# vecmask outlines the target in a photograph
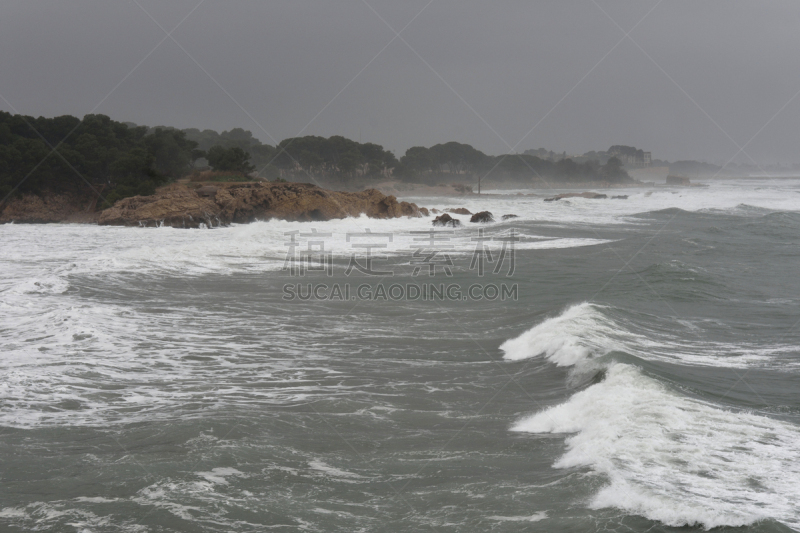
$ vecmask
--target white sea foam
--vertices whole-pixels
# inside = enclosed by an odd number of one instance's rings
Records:
[[[566,441],[568,452],[553,465],[558,468],[589,467],[608,478],[608,485],[596,494],[591,503],[592,508],[614,507],[674,526],[698,524],[706,528],[744,525],[768,518],[776,519],[792,527],[800,527],[800,429],[787,423],[751,414],[731,412],[679,394],[630,365],[612,364],[604,381],[574,395],[566,402],[520,421],[511,429],[531,433],[574,433]]]
[[[241,477],[245,474],[234,468],[224,467],[217,467],[208,472],[197,472],[196,474],[212,484],[227,485],[229,484],[226,478],[232,476]]]
[[[519,421],[512,430],[533,433],[573,433],[566,441],[568,451],[554,466],[558,468],[588,467],[607,478],[609,483],[592,498],[592,508],[614,507],[674,526],[697,524],[706,527],[746,525],[770,517],[794,527],[800,526],[800,465],[800,427],[753,414],[733,412],[683,395],[647,375],[634,366],[605,359],[606,379],[572,396],[568,401]],[[541,355],[555,365],[580,368],[615,350],[644,359],[727,367],[768,364],[787,347],[756,348],[681,339],[681,332],[670,332],[668,328],[654,329],[611,307],[582,303],[546,320],[501,346],[507,360],[521,360]],[[703,337],[702,327],[692,321],[682,326]]]
[[[558,316],[546,320],[516,338],[504,342],[499,348],[505,352],[505,359],[518,360],[543,355],[549,360],[559,366],[572,366],[595,355],[603,355],[619,345],[613,341],[614,324],[598,311],[599,307],[588,303],[582,303],[571,307]]]
[[[0,289],[14,293],[62,293],[69,287],[63,277],[70,274],[102,275],[106,273],[175,274],[194,276],[211,273],[264,272],[280,270],[284,265],[292,238],[289,233],[298,231],[305,235],[297,236],[298,252],[306,251],[310,240],[320,241],[326,253],[330,252],[334,258],[347,258],[355,251],[354,244],[372,242],[386,245],[373,253],[410,256],[416,249],[429,246],[424,235],[410,233],[431,231],[431,218],[373,219],[362,217],[322,222],[292,222],[273,220],[210,230],[192,230],[169,228],[131,228],[64,225],[35,226],[25,225],[0,225],[0,241],[7,256],[1,261],[10,275],[0,283]],[[473,238],[480,227],[488,236],[499,237],[510,229],[509,225],[492,224],[479,226],[468,224],[462,228],[439,228],[436,246],[444,245],[451,254],[469,254],[476,248]],[[517,249],[539,249],[581,247],[610,242],[599,238],[552,238],[518,232]],[[54,250],[53,242],[70,242],[70,247]],[[380,236],[364,240],[367,230]],[[312,231],[324,236],[311,239]],[[486,244],[499,249],[500,242]]]
[[[410,232],[430,230],[430,218],[378,220],[361,217],[317,223],[267,221],[212,230],[188,230],[168,228],[128,228],[81,225],[0,225],[0,266],[5,274],[0,281],[0,330],[3,354],[0,364],[0,422],[15,427],[68,424],[95,426],[175,416],[174,406],[197,401],[212,408],[247,398],[270,402],[299,402],[314,394],[339,390],[338,383],[304,382],[302,376],[321,375],[323,380],[330,369],[319,367],[303,369],[296,359],[277,358],[261,364],[258,370],[273,383],[286,383],[282,387],[253,391],[240,385],[254,370],[242,360],[264,353],[261,343],[236,345],[224,332],[242,325],[242,318],[220,316],[200,301],[197,308],[173,308],[168,294],[152,304],[164,308],[154,315],[112,300],[101,303],[77,294],[71,283],[76,276],[83,283],[95,277],[107,284],[115,276],[135,276],[152,281],[155,275],[184,278],[206,274],[266,273],[282,268],[288,250],[286,233],[291,231],[331,233],[325,248],[341,259],[353,251],[346,234],[370,231],[392,235],[385,253],[410,255],[420,244]],[[590,239],[550,238],[527,232],[520,235],[519,248],[555,248],[590,245],[603,241]],[[453,254],[471,254],[477,228],[469,226],[452,234]],[[170,384],[219,381],[229,384],[215,393],[216,402],[207,402],[206,393],[191,386],[175,390]],[[272,326],[271,341],[290,355],[298,349],[277,323]],[[226,357],[235,357],[239,364],[232,367],[218,364]],[[200,366],[190,358],[204,354],[214,354]],[[490,224],[485,229],[490,233],[504,229]],[[304,355],[305,362],[317,356]]]
[[[293,231],[331,233],[325,240],[325,249],[340,258],[352,254],[352,240],[347,242],[347,233],[362,233],[368,229],[375,233],[391,233],[392,239],[381,253],[408,254],[420,245],[409,232],[430,230],[432,217],[378,220],[362,217],[322,222],[291,222],[272,220],[211,230],[190,230],[167,228],[146,228],[102,227],[86,225],[52,225],[42,226],[13,224],[0,226],[0,255],[8,277],[0,283],[0,292],[16,282],[20,292],[64,291],[63,274],[74,273],[138,272],[142,273],[161,272],[197,275],[208,273],[265,272],[281,269],[288,250],[286,233]],[[630,195],[628,200],[597,200],[575,199],[558,202],[542,202],[542,196],[478,196],[459,199],[411,198],[422,205],[439,208],[465,206],[474,212],[488,209],[496,215],[498,222],[480,226],[467,223],[453,234],[454,253],[468,253],[475,247],[472,238],[479,227],[490,233],[505,231],[517,224],[538,223],[585,230],[601,224],[643,224],[642,220],[630,215],[674,207],[690,211],[729,211],[733,214],[741,214],[742,197],[759,210],[796,210],[796,200],[783,189],[740,183],[716,182],[708,189],[635,189],[614,191]],[[543,239],[535,236],[525,237],[516,245],[520,249],[548,249],[603,244],[608,242],[601,237],[583,236]],[[509,213],[520,215],[515,219],[500,221],[499,216]],[[29,274],[18,278],[14,273],[21,267]],[[69,242],[69,246],[58,247],[53,244]]]
[[[488,518],[492,520],[504,522],[537,522],[543,520],[547,518],[547,512],[540,512],[529,516],[489,516]]]
[[[323,473],[334,478],[355,479],[363,478],[363,476],[343,470],[331,466],[319,460],[309,461],[308,465],[310,468]]]
[[[328,379],[331,372],[318,357],[293,358],[299,349],[280,321],[270,324],[270,346],[281,350],[282,357],[264,358],[264,343],[262,339],[234,341],[228,333],[250,322],[253,328],[265,328],[259,317],[221,316],[212,309],[201,309],[185,306],[173,309],[167,301],[156,316],[127,307],[86,302],[78,304],[71,298],[59,295],[3,295],[0,301],[3,317],[0,328],[3,338],[0,365],[0,424],[16,427],[30,427],[46,425],[93,426],[177,417],[200,416],[203,411],[194,410],[181,414],[180,409],[187,405],[201,405],[207,410],[256,402],[298,402],[313,394],[334,394],[341,388],[337,379]],[[264,385],[253,390],[249,385],[255,382]],[[266,386],[281,383],[280,387]]]
[[[603,356],[613,351],[620,351],[648,360],[656,360],[701,366],[730,367],[747,368],[753,366],[771,367],[786,370],[797,367],[799,363],[787,363],[781,355],[797,349],[793,346],[781,345],[766,346],[749,344],[746,339],[738,343],[729,342],[725,343],[707,340],[704,332],[696,322],[677,319],[670,323],[669,328],[657,327],[646,322],[662,322],[671,319],[662,317],[642,317],[641,321],[624,316],[615,308],[585,302],[571,306],[558,315],[545,320],[517,337],[506,341],[500,347],[506,360],[522,360],[541,355],[558,366],[576,366],[582,362]]]
[[[68,526],[76,532],[87,533],[98,531],[104,531],[126,533],[141,533],[147,531],[147,527],[126,521],[115,522],[113,518],[109,516],[98,515],[87,509],[73,507],[71,502],[70,501],[35,502],[22,507],[8,507],[0,510],[0,518],[4,519],[4,523],[16,525],[19,530],[30,531],[51,531]],[[88,498],[83,500],[87,502],[92,499]]]
[[[773,181],[761,180],[712,180],[707,188],[674,189],[668,188],[636,188],[607,190],[597,189],[593,190],[610,195],[628,195],[626,200],[572,198],[554,202],[542,202],[544,197],[575,190],[536,190],[524,189],[513,191],[485,190],[488,194],[493,194],[489,210],[496,214],[514,213],[520,215],[520,220],[545,222],[554,221],[567,225],[634,224],[641,222],[629,215],[672,208],[677,208],[687,211],[704,211],[759,216],[766,210],[797,211],[797,198],[792,194],[787,194],[787,190],[797,190],[799,180],[785,180]],[[485,209],[487,197],[469,197],[462,200],[442,199],[434,203],[424,198],[415,198],[412,200],[430,207],[450,207],[463,206],[473,211]],[[743,199],[749,207],[742,210]]]

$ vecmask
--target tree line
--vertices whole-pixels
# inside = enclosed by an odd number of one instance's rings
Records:
[[[567,159],[553,161],[530,154],[489,156],[467,144],[452,142],[426,147],[411,147],[399,159],[390,151],[375,143],[360,143],[341,136],[324,137],[306,136],[286,139],[273,146],[261,143],[251,132],[238,128],[220,133],[210,130],[187,129],[183,130],[163,126],[152,128],[114,121],[106,115],[92,114],[79,119],[71,116],[39,118],[0,112],[0,199],[11,194],[92,190],[101,191],[108,204],[127,196],[152,194],[158,186],[186,176],[204,167],[274,180],[279,178],[298,181],[321,178],[348,184],[364,184],[390,179],[433,184],[444,181],[474,181],[483,177],[531,180],[622,182],[630,179],[617,158],[610,158],[603,164],[596,160],[577,162]]]
[[[449,179],[454,175],[466,175],[474,179],[495,178],[525,182],[599,181],[616,183],[628,181],[632,181],[619,159],[612,157],[603,164],[594,159],[578,162],[568,158],[555,161],[537,156],[529,153],[494,156],[487,155],[469,145],[455,142],[434,145],[430,148],[420,147],[411,147],[401,159],[393,174],[399,178],[415,182],[440,181]]]
[[[376,144],[356,142],[341,136],[324,137],[308,136],[286,139],[274,146],[263,144],[248,131],[238,128],[220,133],[211,130],[183,129],[189,139],[198,142],[199,148],[208,151],[208,163],[211,168],[220,169],[220,161],[213,157],[212,150],[216,150],[221,155],[226,152],[231,158],[233,153],[249,155],[249,167],[225,168],[221,170],[255,171],[267,180],[278,177],[300,179],[312,177],[337,178],[345,181],[360,178],[390,177],[391,171],[398,163],[393,153]]]
[[[619,183],[631,180],[619,159],[606,156],[601,165],[601,159],[584,159],[578,162],[568,158],[555,161],[529,154],[487,155],[467,144],[452,142],[426,147],[417,146],[409,148],[399,160],[391,152],[376,144],[356,142],[341,136],[324,137],[312,136],[285,139],[274,147],[262,144],[248,131],[237,129],[219,134],[213,131],[184,130],[190,139],[198,141],[203,149],[211,146],[224,147],[228,150],[240,149],[239,155],[249,154],[255,170],[265,179],[281,178],[304,181],[310,178],[334,179],[344,183],[353,182],[366,183],[377,180],[395,179],[408,182],[432,184],[455,181],[476,181],[483,178],[501,178],[530,183],[534,181],[598,181]],[[209,159],[211,168],[218,168],[216,162]]]
[[[4,198],[13,193],[72,192],[101,191],[108,203],[128,196],[152,194],[158,186],[165,184],[172,177],[182,176],[190,172],[196,160],[205,155],[179,130],[158,128],[150,132],[147,127],[131,127],[102,115],[86,115],[82,120],[71,116],[48,118],[37,118],[0,112],[0,195]]]

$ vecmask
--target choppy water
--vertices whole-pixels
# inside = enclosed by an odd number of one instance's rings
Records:
[[[264,222],[215,230],[117,228],[69,225],[0,225],[0,458],[0,530],[77,532],[424,531],[644,531],[701,530],[722,526],[738,531],[800,531],[800,263],[800,180],[716,182],[707,189],[632,189],[628,200],[565,200],[545,204],[541,198],[509,194],[464,200],[416,199],[426,207],[464,207],[520,217],[484,226],[484,237],[501,238],[516,230],[514,274],[508,275],[510,253],[497,274],[501,241],[486,241],[494,261],[481,278],[470,265],[480,234],[472,224],[447,237],[453,275],[412,275],[421,233],[430,228],[430,219],[371,220],[365,218],[323,223]],[[316,270],[298,278],[283,270],[291,231],[309,234],[313,228],[332,260],[331,275]],[[366,229],[385,235],[374,266],[395,276],[344,275],[354,248]],[[458,298],[381,298],[377,287],[441,284],[459,287]],[[369,298],[288,299],[284,286],[293,283],[301,297],[309,285],[367,286]],[[473,284],[516,286],[518,299],[469,298],[466,293]]]

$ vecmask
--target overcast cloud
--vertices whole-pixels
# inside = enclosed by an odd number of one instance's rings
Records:
[[[606,149],[613,144],[626,144],[652,151],[655,158],[726,161],[748,142],[744,152],[760,164],[798,162],[800,111],[800,2],[656,1],[477,2],[461,0],[349,1],[202,1],[155,1],[3,0],[0,9],[0,109],[37,116],[106,114],[117,120],[221,130],[241,126],[268,144],[299,134],[340,135],[384,145],[401,156],[409,146],[454,141],[468,143],[492,155],[541,147],[572,153]],[[165,34],[180,23],[170,39]],[[742,153],[736,161],[749,162]]]

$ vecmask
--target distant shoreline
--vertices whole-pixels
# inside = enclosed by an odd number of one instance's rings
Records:
[[[321,221],[363,214],[375,218],[393,218],[401,216],[428,216],[428,209],[397,198],[475,198],[506,195],[544,198],[560,191],[604,191],[636,188],[665,189],[688,189],[708,186],[702,183],[681,186],[649,182],[612,183],[604,182],[574,182],[549,184],[538,182],[526,187],[514,182],[484,183],[481,195],[464,184],[430,185],[393,181],[386,181],[360,191],[338,191],[309,183],[287,182],[214,182],[188,183],[183,180],[158,189],[154,195],[128,197],[103,210],[94,210],[100,199],[97,193],[88,190],[81,193],[47,192],[40,195],[26,194],[6,200],[0,215],[0,223],[21,223],[30,224],[67,223],[134,226],[213,227],[271,218],[302,221]],[[781,177],[780,179],[800,179],[796,177]]]

